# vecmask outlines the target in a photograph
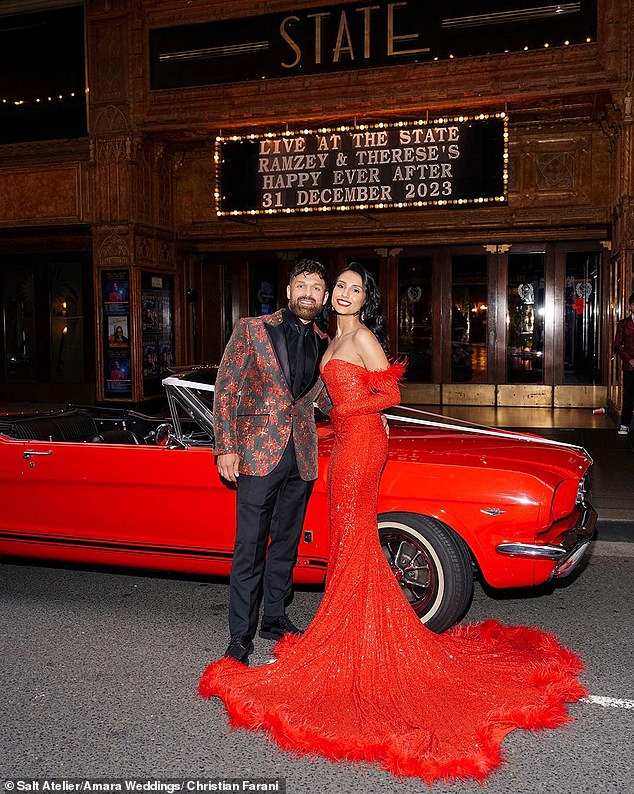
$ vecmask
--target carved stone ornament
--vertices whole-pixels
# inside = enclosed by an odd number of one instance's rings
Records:
[[[490,244],[486,245],[483,245],[484,250],[491,254],[505,254],[511,249],[512,245],[510,244]]]
[[[151,262],[152,244],[151,240],[145,236],[141,236],[136,238],[136,258],[137,262]]]
[[[537,170],[536,183],[537,190],[572,190],[574,186],[574,170],[575,158],[573,153],[569,151],[560,151],[556,152],[546,152],[538,153],[536,159]]]
[[[91,129],[92,133],[97,135],[106,133],[119,132],[127,132],[130,128],[130,123],[129,114],[121,108],[114,105],[109,105],[94,114],[94,117],[91,123]]]
[[[158,255],[159,263],[164,264],[168,264],[172,265],[174,262],[174,247],[172,243],[164,240],[159,241],[159,246]]]
[[[129,264],[130,260],[130,253],[127,238],[116,234],[109,234],[99,243],[97,258],[99,263],[104,264]]]
[[[96,148],[98,159],[107,161],[122,160],[126,159],[126,148],[127,140],[122,137],[114,137],[116,138],[99,139],[96,143]]]

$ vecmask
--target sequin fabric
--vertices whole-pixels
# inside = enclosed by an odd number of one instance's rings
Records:
[[[283,748],[301,754],[319,754],[334,760],[372,761],[398,776],[417,776],[429,783],[439,779],[466,778],[484,779],[502,761],[501,740],[514,728],[532,729],[557,726],[570,721],[564,703],[576,701],[587,693],[576,677],[583,666],[577,656],[561,646],[555,637],[532,627],[506,627],[494,621],[455,627],[440,636],[424,628],[403,596],[378,543],[376,517],[378,488],[388,444],[379,411],[399,402],[398,380],[403,374],[403,364],[397,363],[381,373],[371,373],[349,362],[331,358],[322,373],[335,407],[331,416],[336,435],[329,471],[331,510],[331,552],[324,596],[312,623],[301,638],[286,636],[275,647],[276,662],[253,668],[225,658],[209,665],[198,688],[204,697],[218,696],[223,700],[232,725],[265,732]]]

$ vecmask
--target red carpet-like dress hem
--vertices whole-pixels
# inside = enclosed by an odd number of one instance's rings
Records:
[[[399,777],[418,777],[430,784],[438,780],[471,779],[481,782],[504,761],[500,742],[514,729],[535,730],[559,727],[572,721],[564,705],[588,696],[577,677],[584,664],[573,652],[560,645],[554,636],[537,629],[520,626],[504,626],[493,619],[474,626],[457,626],[444,635],[466,640],[473,638],[479,642],[509,640],[547,647],[549,662],[537,665],[528,675],[524,683],[538,686],[541,693],[540,702],[505,710],[492,711],[474,737],[471,751],[463,756],[443,757],[436,746],[431,746],[428,731],[415,731],[408,735],[396,734],[376,743],[364,738],[347,737],[315,728],[308,721],[301,725],[296,718],[288,718],[281,707],[268,708],[257,702],[246,700],[242,691],[235,691],[231,684],[232,673],[239,673],[246,668],[240,662],[224,658],[210,664],[201,678],[198,691],[205,698],[218,697],[222,699],[232,727],[265,732],[283,749],[299,755],[320,755],[335,761],[364,761],[378,763],[382,768]],[[288,635],[276,644],[273,654],[280,659],[299,639]]]

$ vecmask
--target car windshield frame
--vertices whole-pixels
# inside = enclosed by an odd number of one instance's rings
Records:
[[[215,443],[215,436],[212,410],[213,406],[213,395],[215,388],[213,384],[187,378],[187,373],[181,375],[173,375],[165,378],[162,382],[165,389],[170,413],[174,430],[174,440],[180,445],[187,447],[196,446],[213,447]],[[184,425],[182,412],[200,429],[198,431]],[[207,394],[211,395],[209,401],[205,401]]]

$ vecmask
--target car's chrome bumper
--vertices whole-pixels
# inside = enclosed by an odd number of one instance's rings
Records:
[[[534,559],[555,561],[556,564],[549,578],[561,578],[569,574],[574,570],[585,555],[595,530],[597,518],[597,513],[587,502],[581,510],[577,524],[567,532],[559,545],[545,545],[515,542],[501,543],[496,548],[497,552],[505,556],[530,558]]]

